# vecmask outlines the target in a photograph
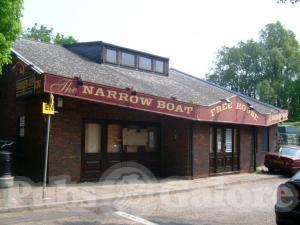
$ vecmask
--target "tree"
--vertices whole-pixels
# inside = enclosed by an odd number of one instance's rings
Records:
[[[211,73],[207,75],[208,79],[214,82],[234,90],[282,108],[287,108],[290,112],[290,117],[295,118],[298,111],[300,95],[299,89],[300,79],[300,46],[293,32],[284,28],[285,27],[279,22],[266,25],[264,29],[260,31],[259,42],[251,40],[244,42],[239,42],[235,47],[224,47],[218,52],[217,61]]]
[[[70,36],[65,37],[65,36],[59,33],[57,33],[53,39],[53,42],[56,44],[62,45],[63,44],[69,44],[76,43],[77,41],[74,37]]]
[[[231,47],[222,47],[218,53],[216,65],[212,74],[208,75],[208,79],[214,82],[233,90],[255,98],[257,94],[257,90],[256,87],[262,76],[262,69],[261,60],[263,53],[263,51],[260,44],[252,40],[245,42],[239,42],[237,46]]]
[[[63,44],[69,44],[76,43],[77,41],[74,37],[70,36],[65,36],[59,33],[53,35],[53,28],[49,28],[43,25],[38,26],[38,25],[36,22],[33,27],[29,28],[28,28],[23,32],[22,36],[23,38],[33,40],[62,45]]]
[[[23,1],[21,0],[0,0],[0,75],[2,72],[2,67],[5,65],[9,64],[11,61],[11,50],[13,43],[18,37],[21,31],[21,21],[20,23],[22,4],[23,6]]]
[[[292,4],[299,3],[300,1],[300,0],[290,0],[289,2]],[[277,3],[284,3],[288,2],[288,0],[277,0]]]
[[[266,25],[265,29],[260,32],[260,41],[264,49],[266,57],[263,58],[264,62],[264,79],[268,80],[272,83],[272,87],[277,95],[273,96],[273,98],[270,98],[268,102],[273,104],[279,107],[287,108],[291,110],[293,106],[291,95],[292,96],[295,83],[295,79],[296,80],[300,79],[300,47],[294,33],[290,30],[286,30],[280,22],[270,24]],[[261,92],[261,97],[264,98],[263,94]]]

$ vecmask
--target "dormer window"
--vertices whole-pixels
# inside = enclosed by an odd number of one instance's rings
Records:
[[[123,67],[129,67],[136,70],[139,70],[151,73],[155,73],[161,75],[168,75],[168,59],[158,56],[138,51],[117,46],[105,43],[101,43],[103,44],[101,57],[101,62],[105,63],[112,64]]]
[[[135,67],[135,55],[129,53],[123,52],[121,52],[121,65],[133,67]]]
[[[107,49],[106,52],[106,62],[117,64],[117,51],[113,49]]]
[[[160,73],[164,73],[164,62],[159,60],[155,60],[155,72]]]
[[[151,71],[152,69],[152,62],[151,58],[150,58],[139,56],[138,59],[139,57],[139,62],[138,67],[141,69]]]

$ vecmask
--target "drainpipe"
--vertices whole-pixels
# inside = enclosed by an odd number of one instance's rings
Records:
[[[257,165],[256,159],[257,143],[257,127],[253,126],[252,129],[252,153],[254,172],[256,172],[256,163]]]

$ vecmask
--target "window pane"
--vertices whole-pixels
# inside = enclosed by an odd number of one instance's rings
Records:
[[[20,116],[19,119],[19,126],[21,127],[25,127],[25,116]]]
[[[150,127],[146,128],[148,129],[148,145],[146,147],[146,152],[153,152],[157,151],[158,141],[158,132],[156,127]]]
[[[116,50],[108,49],[106,51],[106,61],[112,63],[117,63],[117,52]]]
[[[151,59],[149,58],[143,57],[139,57],[139,68],[146,70],[152,70],[152,68]]]
[[[269,140],[267,139],[269,139],[268,134],[268,129],[267,127],[263,127],[261,128],[260,128],[262,132],[261,133],[260,149],[261,152],[267,152],[268,150],[268,144]]]
[[[233,129],[227,128],[225,132],[225,144],[226,152],[232,152],[232,130]]]
[[[108,126],[108,134],[107,152],[110,153],[116,153],[121,151],[122,135],[121,130],[121,126],[117,124],[111,124],[109,125]]]
[[[135,56],[132,54],[127,53],[123,52],[121,54],[121,64],[127,66],[135,67]]]
[[[215,152],[213,150],[213,129],[211,126],[210,131],[210,153],[211,153]]]
[[[234,146],[233,150],[234,152],[238,152],[239,150],[239,143],[238,145],[239,139],[239,135],[238,130],[236,127],[234,130]]]
[[[162,61],[156,60],[155,63],[155,72],[162,73],[164,73],[164,62]]]
[[[220,153],[222,152],[222,132],[221,128],[217,128],[217,135],[216,133],[217,137],[217,152]]]
[[[101,148],[101,125],[99,124],[93,123],[89,123],[85,125],[85,153],[99,153]]]

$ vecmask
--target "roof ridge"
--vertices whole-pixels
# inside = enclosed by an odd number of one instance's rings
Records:
[[[63,47],[63,46],[58,44],[47,42],[42,41],[38,40],[34,40],[26,38],[22,38],[15,40],[18,41],[27,41],[34,42],[42,44],[51,45],[52,46]]]
[[[279,108],[267,103],[261,101],[248,96],[233,90],[228,89],[210,81],[197,77],[182,71],[174,68],[170,68],[170,69],[180,73],[184,75],[198,80],[208,84],[226,91],[239,96],[255,102],[257,103],[276,110],[280,112],[282,109]]]

